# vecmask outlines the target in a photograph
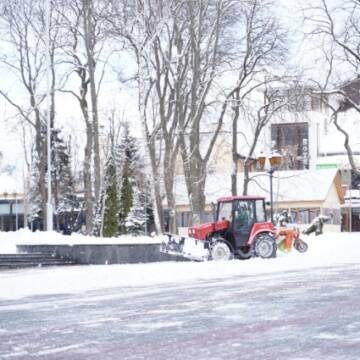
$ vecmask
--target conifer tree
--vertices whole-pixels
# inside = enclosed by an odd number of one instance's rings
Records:
[[[55,218],[54,229],[58,231],[62,230],[67,233],[71,233],[74,229],[80,204],[78,199],[75,194],[75,187],[71,167],[71,155],[70,140],[67,144],[61,135],[61,129],[53,129],[51,139],[51,158],[52,202],[54,206],[54,212]],[[40,229],[44,227],[42,223],[44,219],[42,212],[39,170],[39,159],[35,150],[32,156],[31,176],[30,209],[28,221],[32,224],[32,229]],[[44,147],[47,143],[43,140]],[[45,131],[43,135],[45,140]]]
[[[118,149],[121,176],[120,193],[120,210],[119,214],[120,222],[120,232],[138,235],[149,231],[149,224],[152,220],[152,206],[150,185],[147,179],[146,169],[141,152],[138,140],[130,135],[129,127],[126,123],[124,126],[124,132],[120,143]]]
[[[139,179],[138,177],[136,184],[134,183],[133,204],[127,217],[126,222],[126,228],[128,233],[135,235],[149,235],[149,223],[153,221],[152,214],[150,188],[149,182],[144,179]]]
[[[130,176],[130,160],[126,158],[123,170],[122,182],[120,198],[120,210],[119,214],[120,226],[120,234],[127,234],[126,224],[126,220],[131,209],[133,204],[133,193],[132,182]]]
[[[52,133],[52,191],[54,199],[55,226],[56,230],[60,231],[60,223],[62,223],[62,231],[71,232],[74,230],[74,226],[76,219],[76,212],[79,208],[79,202],[75,194],[74,180],[71,168],[71,153],[70,142],[66,144],[61,135],[60,129],[54,129]]]
[[[40,191],[38,181],[39,177],[38,174],[37,157],[34,151],[32,157],[31,169],[31,173],[30,188],[31,188],[29,200],[30,200],[30,208],[29,215],[27,220],[30,224],[32,229],[41,229],[41,221],[42,215],[41,206]]]
[[[102,235],[105,237],[112,237],[118,235],[119,229],[119,218],[118,195],[117,184],[116,169],[113,156],[110,155],[105,167],[105,173],[104,190],[105,188],[104,197],[105,195],[104,203],[103,216]]]
[[[122,135],[118,144],[113,147],[114,161],[118,176],[117,180],[119,203],[119,212],[118,216],[119,220],[119,234],[144,234],[146,228],[148,233],[150,225],[149,223],[153,222],[152,206],[150,186],[146,172],[146,167],[143,161],[144,156],[141,156],[141,152],[138,140],[130,134],[129,124],[124,122]]]

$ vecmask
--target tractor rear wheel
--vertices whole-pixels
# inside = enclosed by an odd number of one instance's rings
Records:
[[[254,250],[255,252],[255,256],[257,256],[266,259],[270,258],[274,258],[276,257],[277,247],[276,243],[275,238],[268,234],[262,234],[257,237],[255,244]]]
[[[211,247],[210,251],[211,257],[212,260],[217,261],[222,261],[229,260],[233,259],[233,254],[230,247],[225,241],[217,240],[216,240]]]

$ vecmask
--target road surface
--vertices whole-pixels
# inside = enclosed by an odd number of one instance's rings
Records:
[[[336,267],[312,269],[302,272],[277,273],[193,282],[186,284],[170,284],[152,287],[118,288],[88,292],[80,295],[68,294],[59,294],[55,296],[41,296],[0,302],[0,359],[44,359],[48,360],[74,359],[78,360],[137,359],[180,359],[184,360],[199,359],[274,359],[278,360],[323,359],[360,359],[360,265],[345,265]]]

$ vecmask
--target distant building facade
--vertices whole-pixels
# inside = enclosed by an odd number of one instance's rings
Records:
[[[359,189],[360,179],[350,170],[348,157],[344,147],[344,138],[334,125],[331,117],[332,111],[325,103],[336,105],[342,100],[336,95],[323,94],[312,96],[312,89],[298,86],[280,89],[277,95],[280,102],[285,103],[282,111],[277,114],[266,127],[259,139],[250,171],[258,171],[256,164],[256,157],[262,152],[266,154],[278,151],[282,156],[282,164],[276,176],[284,178],[278,185],[280,189],[288,184],[284,177],[287,173],[292,172],[291,176],[308,179],[302,183],[297,184],[294,190],[300,196],[296,201],[290,197],[282,200],[274,195],[274,204],[276,210],[287,209],[292,215],[293,221],[304,225],[309,223],[320,213],[333,215],[332,222],[328,228],[339,231],[348,231],[350,222],[346,218],[348,211],[349,198],[349,194],[354,194],[354,190]],[[211,203],[215,202],[214,193],[223,196],[230,193],[230,176],[233,169],[231,146],[231,131],[226,131],[226,127],[219,135],[209,166],[207,178],[207,183],[213,183],[207,191],[206,197],[205,220],[212,220],[213,210]],[[360,114],[349,106],[344,106],[338,116],[338,121],[349,133],[356,163],[360,166]],[[179,184],[175,193],[177,200],[177,223],[182,230],[191,225],[191,214],[187,199],[182,196],[187,194],[184,186]],[[243,123],[240,127],[242,132],[238,137],[238,150],[239,154],[238,169],[238,194],[242,194],[242,181],[243,165],[248,149],[247,136],[251,137],[251,126]],[[353,202],[351,209],[352,214],[351,231],[360,231],[360,218],[357,214],[357,209]],[[255,195],[263,194],[267,199],[269,194],[268,180],[262,184],[261,188],[250,187],[249,192]],[[326,184],[327,193],[322,192],[322,198],[318,197],[315,183],[310,180],[313,178],[322,179],[319,184]],[[346,91],[352,94],[352,101],[360,102],[359,91],[353,91],[353,85],[347,88],[345,83]],[[177,181],[183,184],[181,166],[179,166]],[[213,179],[221,176],[223,180],[213,181]],[[355,88],[358,84],[360,90],[360,83],[357,79]],[[331,174],[331,178],[326,179]]]
[[[335,127],[332,116],[333,112],[329,106],[340,110],[337,116],[338,123],[350,135],[350,143],[356,165],[360,168],[360,113],[351,106],[351,102],[360,104],[360,77],[339,86],[339,91],[347,96],[346,97],[336,94],[314,94],[314,89],[296,86],[279,91],[279,101],[288,104],[272,121],[266,130],[267,136],[271,141],[270,146],[266,149],[268,152],[277,151],[283,155],[283,163],[280,170],[307,170],[338,169],[341,177],[341,185],[347,200],[342,206],[342,214],[341,218],[343,230],[360,231],[360,226],[357,207],[351,206],[351,202],[356,203],[356,197],[359,192],[360,184],[360,177],[350,169],[348,155],[344,146],[345,136]],[[353,220],[349,222],[350,215]]]
[[[4,193],[0,195],[0,231],[15,231],[19,229],[24,227],[24,204],[22,198],[22,194],[12,193],[13,194]]]

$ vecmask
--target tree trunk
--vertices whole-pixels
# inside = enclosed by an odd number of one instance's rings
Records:
[[[164,233],[164,224],[163,209],[161,193],[160,180],[160,175],[158,171],[158,168],[156,160],[156,155],[155,146],[154,142],[149,140],[149,137],[147,140],[148,148],[150,159],[151,172],[150,179],[151,184],[152,196],[154,212],[154,216],[156,231],[158,233]]]
[[[340,125],[338,121],[338,111],[335,111],[333,114],[334,123],[337,130],[343,134],[345,139],[344,140],[344,147],[347,153],[348,158],[350,166],[352,170],[356,175],[360,175],[360,169],[357,168],[354,158],[352,149],[350,145],[350,137],[348,132],[343,129]]]
[[[92,186],[91,163],[92,154],[93,142],[93,135],[91,123],[87,122],[86,125],[86,141],[84,161],[83,170],[84,192],[85,209],[86,225],[86,234],[91,234],[93,230],[93,209]]]
[[[173,159],[173,154],[169,151],[165,152],[164,168],[163,173],[167,203],[169,210],[173,210],[173,214],[170,218],[169,231],[172,233],[177,233],[176,210],[176,205],[174,193],[174,182],[175,162]]]
[[[95,62],[94,57],[95,37],[92,20],[93,12],[93,0],[83,0],[84,18],[84,31],[87,60],[88,69],[90,84],[90,92],[92,112],[93,139],[94,153],[94,191],[96,204],[99,201],[101,180],[100,147],[99,142],[99,132],[98,109],[95,76]]]
[[[204,218],[205,198],[204,189],[205,191],[205,184],[206,178],[201,176],[197,176],[193,178],[191,186],[191,192],[189,195],[191,207],[192,215],[192,219],[193,225],[198,225],[202,223]]]
[[[202,223],[205,205],[205,194],[206,172],[206,164],[201,158],[200,152],[197,146],[197,151],[194,152],[189,160],[190,166],[189,185],[188,192],[192,214],[192,219],[193,225],[198,225]]]
[[[144,64],[143,54],[141,53],[137,56],[138,68],[138,106],[142,127],[144,140],[146,144],[146,153],[149,157],[150,167],[150,181],[154,214],[155,229],[157,233],[161,233],[164,231],[163,210],[161,194],[160,179],[156,156],[155,139],[150,135],[147,121],[146,108],[146,102],[148,97],[148,93],[146,93],[146,87],[144,77],[146,73],[146,64]]]
[[[248,185],[250,181],[249,176],[249,158],[247,158],[244,162],[244,172],[243,189],[243,195],[248,195]]]
[[[47,203],[46,178],[46,163],[47,165],[46,156],[46,143],[44,137],[44,127],[41,120],[40,115],[39,109],[35,107],[35,98],[31,95],[31,104],[35,110],[35,148],[38,159],[37,165],[38,173],[39,178],[38,179],[40,198],[40,205],[42,213],[43,223],[43,229],[45,229],[46,220],[47,214],[47,208],[46,203]]]
[[[234,115],[232,123],[232,162],[233,162],[231,178],[231,191],[233,196],[237,196],[237,184],[238,162],[238,152],[237,143],[238,121],[239,116],[240,96],[240,90],[238,89],[235,93],[235,103],[233,107]]]
[[[232,164],[231,185],[231,191],[233,196],[237,196],[237,181],[238,163],[237,142],[237,120],[233,119],[232,130]]]
[[[243,195],[248,195],[248,186],[250,182],[250,168],[252,161],[253,160],[251,160],[254,155],[255,148],[257,144],[260,134],[262,130],[271,117],[268,117],[268,120],[264,121],[260,121],[261,118],[259,116],[259,121],[256,125],[256,129],[254,135],[252,144],[248,153],[248,155],[244,162],[244,172],[243,191]]]

